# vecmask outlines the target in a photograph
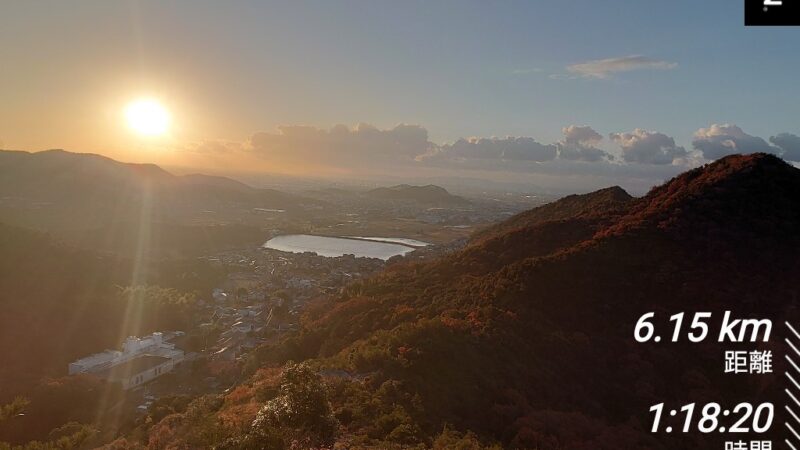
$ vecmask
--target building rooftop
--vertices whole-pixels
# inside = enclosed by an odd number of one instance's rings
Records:
[[[89,356],[79,359],[73,362],[73,364],[86,365],[93,365],[100,364],[105,362],[109,362],[121,355],[121,352],[114,350],[105,350],[104,352],[100,353],[93,354]]]
[[[151,368],[156,367],[166,362],[170,361],[170,358],[162,356],[148,355],[140,356],[112,367],[99,373],[102,376],[110,380],[120,380],[125,379]]]

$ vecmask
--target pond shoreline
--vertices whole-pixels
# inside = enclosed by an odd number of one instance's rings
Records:
[[[288,234],[273,237],[263,244],[262,247],[294,253],[312,252],[324,257],[337,257],[350,254],[360,257],[375,258],[385,260],[398,255],[404,255],[424,246],[422,241],[410,240],[406,241],[421,244],[416,246],[401,242],[401,238],[371,238],[351,236],[330,236],[307,234]]]

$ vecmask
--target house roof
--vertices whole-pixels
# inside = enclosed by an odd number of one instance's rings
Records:
[[[110,380],[121,380],[126,379],[152,368],[156,367],[166,362],[170,361],[170,358],[161,356],[149,355],[144,355],[114,366],[98,374]]]

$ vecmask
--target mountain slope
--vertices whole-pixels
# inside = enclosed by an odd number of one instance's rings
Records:
[[[690,402],[748,399],[755,402],[773,398],[783,386],[723,375],[723,351],[731,349],[715,343],[635,344],[632,335],[635,321],[647,311],[656,311],[662,327],[669,315],[682,311],[711,311],[719,324],[723,311],[729,309],[742,317],[796,318],[799,289],[794,281],[800,273],[800,219],[800,171],[769,155],[732,156],[675,178],[637,201],[610,202],[610,208],[586,211],[576,207],[577,217],[557,216],[561,220],[542,223],[484,239],[462,252],[433,263],[394,267],[390,272],[349,289],[344,295],[309,312],[301,335],[285,358],[315,357],[323,366],[342,368],[353,373],[369,373],[372,390],[393,382],[407,395],[418,399],[416,409],[406,408],[410,423],[430,437],[446,422],[513,447],[549,449],[570,448],[702,448],[719,444],[720,436],[670,436],[649,434],[649,406],[664,401],[671,407]],[[370,421],[365,417],[351,420],[346,428],[357,435]],[[391,430],[383,435],[373,428],[372,437],[391,440]],[[339,407],[353,407],[348,399],[338,397]],[[559,237],[552,245],[546,233]]]
[[[301,211],[303,203],[314,203],[299,197],[268,189],[256,189],[230,179],[200,175],[175,176],[152,164],[136,164],[122,163],[99,155],[70,153],[58,149],[36,153],[0,151],[0,221],[52,230],[67,229],[92,229],[113,222],[140,221],[144,213],[155,221],[184,221],[200,217],[207,210],[239,212],[258,207]]]
[[[731,156],[671,180],[640,199],[630,199],[616,188],[576,197],[517,216],[461,251],[430,262],[391,265],[382,275],[348,286],[340,295],[316,303],[304,314],[300,334],[282,343],[260,348],[245,366],[254,375],[226,396],[199,421],[186,411],[141,432],[153,439],[174,435],[171,444],[182,445],[184,435],[197,436],[206,422],[233,422],[220,433],[230,438],[222,448],[245,448],[236,444],[264,438],[264,429],[248,429],[259,409],[277,394],[279,369],[289,361],[305,361],[326,376],[331,410],[340,427],[336,442],[344,448],[453,447],[452,434],[469,442],[464,448],[482,448],[496,442],[504,447],[545,450],[722,448],[725,433],[650,433],[652,405],[664,402],[669,409],[690,403],[720,402],[728,409],[741,401],[778,403],[784,384],[778,376],[736,376],[723,373],[725,350],[769,349],[780,355],[781,344],[720,344],[711,339],[701,342],[636,343],[633,337],[635,323],[646,312],[656,312],[656,330],[671,330],[667,317],[678,312],[712,312],[710,336],[717,334],[724,310],[739,318],[770,318],[777,324],[798,319],[800,260],[800,172],[772,155]],[[772,430],[758,438],[779,440],[777,418]],[[783,361],[774,360],[776,374],[783,370]],[[313,437],[314,428],[293,431]]]
[[[0,370],[0,404],[15,392],[14,382],[36,383],[41,375],[59,376],[64,374],[67,362],[102,348],[116,346],[125,333],[136,334],[160,327],[170,329],[165,322],[172,321],[171,328],[184,328],[188,317],[175,317],[161,309],[161,317],[146,310],[154,305],[140,306],[141,322],[128,325],[144,329],[124,330],[127,300],[120,296],[120,287],[131,283],[134,264],[129,260],[84,250],[56,240],[46,234],[0,224],[0,341],[0,352],[5,360]],[[197,260],[142,264],[140,277],[150,283],[170,287],[211,288],[220,278],[218,271]]]
[[[148,334],[154,331],[179,329],[190,331],[198,306],[195,302],[200,292],[208,292],[224,279],[224,272],[197,260],[190,260],[135,264],[131,261],[80,249],[55,240],[42,233],[0,224],[0,353],[4,360],[0,367],[0,404],[5,404],[19,395],[31,400],[23,415],[0,424],[0,442],[22,443],[46,438],[50,431],[71,421],[106,426],[113,431],[119,424],[112,423],[120,410],[108,407],[122,400],[117,387],[104,385],[92,377],[66,377],[68,362],[108,348],[118,348],[126,336]],[[146,288],[125,289],[129,284],[144,281],[150,285]]]
[[[629,203],[633,198],[628,193],[618,186],[614,186],[586,194],[578,195],[570,195],[548,204],[518,214],[501,223],[480,231],[471,237],[471,242],[481,242],[510,232],[535,226],[546,222],[576,218],[580,216],[594,216],[608,214],[617,211],[624,211]]]
[[[669,183],[655,188],[644,198],[634,204],[625,216],[614,226],[609,228],[607,234],[621,233],[648,226],[670,231],[674,235],[684,235],[689,238],[701,235],[715,236],[720,233],[725,235],[726,239],[736,239],[735,233],[746,233],[748,238],[783,238],[798,231],[794,227],[800,219],[800,211],[797,207],[797,194],[800,184],[797,179],[798,170],[789,165],[779,158],[768,154],[754,154],[749,156],[723,158],[706,167],[692,170],[678,176]]]

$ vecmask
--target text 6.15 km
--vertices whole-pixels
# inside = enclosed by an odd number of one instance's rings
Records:
[[[730,311],[725,311],[720,324],[718,334],[710,337],[718,342],[730,342],[734,343],[751,342],[768,342],[772,329],[772,321],[768,319],[749,319],[733,318]],[[715,324],[712,312],[697,312],[689,316],[682,312],[668,317],[671,325],[671,342],[677,342],[687,338],[689,342],[698,343],[709,338],[710,324]],[[637,321],[634,331],[635,340],[640,343],[651,342],[660,342],[662,337],[656,330],[654,323],[655,313],[649,312],[642,315]]]

